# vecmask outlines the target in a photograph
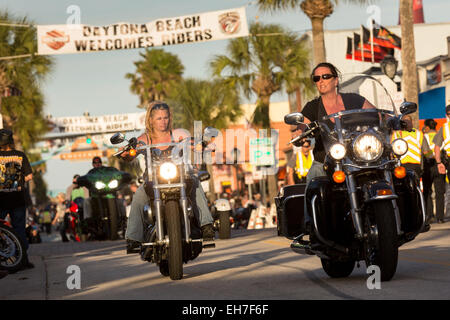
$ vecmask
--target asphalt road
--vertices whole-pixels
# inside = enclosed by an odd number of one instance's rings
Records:
[[[124,240],[99,242],[60,243],[56,235],[44,238],[46,242],[31,245],[29,255],[36,268],[11,274],[0,280],[0,300],[32,299],[41,300],[93,300],[97,299],[142,300],[146,299],[155,300],[305,300],[315,299],[336,300],[344,299],[357,300],[425,299],[436,300],[450,300],[450,222],[441,225],[433,224],[430,232],[420,235],[413,241],[401,247],[397,272],[391,281],[381,283],[381,289],[367,289],[368,276],[364,263],[346,279],[331,279],[324,273],[318,257],[298,255],[289,249],[290,241],[276,235],[275,229],[233,231],[231,240],[216,240],[216,248],[205,249],[199,257],[184,266],[184,278],[176,282],[162,276],[155,265],[142,261],[138,255],[126,255]],[[73,288],[77,283],[69,266],[79,267],[80,289]]]

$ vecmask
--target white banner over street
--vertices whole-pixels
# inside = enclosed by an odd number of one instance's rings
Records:
[[[53,130],[46,135],[49,137],[53,136],[66,135],[97,134],[112,132],[141,130],[145,128],[145,116],[146,112],[123,114],[92,116],[60,117],[51,119]]]
[[[47,25],[37,26],[38,44],[38,54],[42,55],[55,54],[64,54],[107,51],[127,49],[133,49],[201,42],[248,36],[248,26],[246,16],[245,7],[232,9],[202,13],[178,17],[160,19],[143,24],[129,23],[120,23],[104,26],[75,25],[71,24],[59,25]]]

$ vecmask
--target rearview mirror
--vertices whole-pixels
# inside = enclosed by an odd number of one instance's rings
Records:
[[[123,142],[124,140],[125,142],[125,137],[122,133],[118,132],[120,133],[116,133],[110,138],[110,142],[113,144],[119,144]]]
[[[284,117],[284,121],[286,124],[293,125],[298,125],[303,123],[304,119],[304,117],[302,113],[296,112],[295,113],[291,113],[287,115]]]
[[[205,128],[203,134],[204,140],[207,141],[211,140],[212,137],[215,137],[219,135],[219,130],[215,128],[209,126]]]
[[[199,171],[198,173],[198,177],[200,181],[206,181],[210,179],[210,174],[206,171]]]
[[[413,113],[417,111],[417,104],[413,102],[406,102],[406,101],[402,103],[400,107],[400,113],[403,115],[405,115]]]

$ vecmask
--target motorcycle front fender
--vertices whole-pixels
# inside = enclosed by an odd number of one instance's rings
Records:
[[[394,200],[399,199],[391,185],[387,181],[381,180],[379,181],[372,182],[363,186],[364,196],[364,201],[365,203],[382,200]]]
[[[401,229],[405,234],[417,235],[424,227],[426,219],[425,202],[421,191],[418,184],[418,180],[413,171],[408,170],[406,177],[402,179],[394,178],[394,186],[396,193],[399,197],[397,201],[402,222]]]

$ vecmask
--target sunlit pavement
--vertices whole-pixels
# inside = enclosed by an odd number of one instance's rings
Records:
[[[31,245],[29,252],[31,260],[36,268],[11,274],[0,280],[0,299],[139,299],[216,300],[256,299],[269,300],[343,299],[450,299],[450,222],[443,224],[433,224],[430,232],[420,235],[413,241],[401,247],[397,272],[391,282],[383,282],[380,289],[369,290],[367,286],[368,275],[363,262],[347,279],[330,279],[321,268],[320,259],[314,256],[304,256],[293,253],[289,248],[290,241],[276,235],[276,229],[246,230],[233,230],[231,240],[216,240],[216,248],[206,250],[195,260],[184,265],[184,278],[176,282],[162,276],[156,266],[142,261],[138,255],[126,255],[124,240],[61,243],[59,235],[43,236],[43,243]],[[69,266],[80,267],[80,289],[74,288],[73,274]]]

